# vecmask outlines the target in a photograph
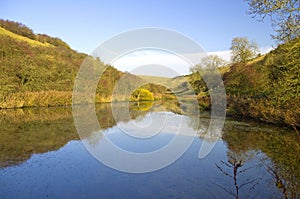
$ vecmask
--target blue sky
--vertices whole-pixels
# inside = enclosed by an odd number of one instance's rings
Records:
[[[137,28],[144,27],[158,27],[172,29],[182,33],[190,37],[196,41],[208,51],[220,51],[229,49],[232,38],[238,36],[247,36],[250,40],[254,40],[262,47],[271,46],[274,42],[269,38],[272,32],[271,25],[267,19],[265,23],[261,23],[246,14],[247,8],[247,4],[242,0],[197,0],[191,1],[161,0],[145,1],[141,0],[125,1],[110,0],[102,1],[46,1],[30,0],[26,1],[2,0],[0,3],[0,17],[21,22],[33,29],[37,33],[44,33],[61,38],[78,51],[89,53],[102,42],[118,33]]]
[[[154,0],[150,1],[142,0],[120,1],[122,0],[88,1],[60,1],[54,0],[48,1],[30,0],[26,1],[6,0],[0,0],[0,18],[12,20],[20,22],[32,28],[35,33],[43,33],[63,39],[74,49],[81,52],[90,53],[100,44],[113,36],[125,31],[145,27],[157,27],[171,29],[184,34],[196,41],[208,52],[224,51],[229,50],[232,38],[239,36],[244,36],[254,41],[261,47],[271,47],[274,43],[270,37],[272,30],[270,22],[267,20],[263,23],[259,22],[246,14],[247,8],[247,3],[242,0],[159,0]]]

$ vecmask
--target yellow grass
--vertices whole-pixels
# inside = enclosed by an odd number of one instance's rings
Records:
[[[219,68],[218,69],[221,75],[224,75],[225,73],[230,71],[230,66],[227,66]]]
[[[0,108],[14,108],[29,107],[33,107],[54,106],[62,106],[71,105],[72,103],[72,92],[60,91],[42,91],[40,92],[25,92],[13,93],[4,95],[0,95]]]
[[[265,55],[261,55],[261,56],[255,58],[247,62],[247,65],[250,65],[260,61],[263,60],[264,56],[265,58]]]
[[[30,45],[34,47],[35,46],[47,46],[49,47],[54,46],[48,43],[44,43],[34,40],[31,39],[23,36],[18,35],[5,29],[1,27],[0,28],[0,35],[5,35],[15,39],[19,41],[27,42]]]

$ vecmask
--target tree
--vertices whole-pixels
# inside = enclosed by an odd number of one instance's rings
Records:
[[[210,89],[218,87],[220,83],[218,79],[219,72],[218,74],[217,68],[222,67],[226,64],[226,61],[216,55],[209,55],[207,56],[202,58],[200,63],[190,68],[190,70],[192,73],[189,77],[189,81],[190,81],[195,93],[199,93],[204,92]]]
[[[202,62],[201,62],[203,66],[204,67],[209,70],[213,71],[220,67],[224,66],[226,63],[227,62],[218,56],[216,55],[209,55],[209,56],[202,58]]]
[[[140,88],[141,89],[136,89],[132,94],[130,97],[130,101],[153,101],[154,99],[153,95],[150,91],[146,89]]]
[[[220,57],[216,55],[209,55],[207,56],[202,58],[200,63],[190,68],[190,71],[193,73],[200,72],[198,71],[205,69],[203,70],[208,70],[213,71],[220,67],[224,66],[226,63],[227,62]]]
[[[248,60],[253,58],[257,55],[258,51],[258,47],[256,43],[252,42],[251,42],[245,37],[236,37],[234,38],[233,38],[231,46],[232,56],[231,58],[234,63],[241,62],[246,63]]]
[[[275,35],[272,35],[272,38],[276,40],[286,42],[294,39],[300,36],[300,9],[299,4],[300,6],[300,0],[263,0],[265,1],[259,0],[244,0],[247,1],[250,8],[249,9],[248,13],[254,17],[259,16],[261,22],[268,16],[271,20],[273,28],[276,33]]]

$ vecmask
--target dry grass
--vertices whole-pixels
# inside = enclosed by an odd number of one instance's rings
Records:
[[[58,106],[62,106],[71,105],[72,103],[72,92],[60,91],[43,91],[39,92],[25,92],[13,93],[5,95],[1,95],[0,98],[0,108],[13,108],[32,107],[41,107]]]
[[[0,28],[0,35],[5,35],[15,39],[19,41],[27,42],[29,45],[34,47],[37,46],[51,47],[52,45],[48,43],[44,43],[34,40],[31,39],[20,35],[18,35],[7,30],[1,27]]]

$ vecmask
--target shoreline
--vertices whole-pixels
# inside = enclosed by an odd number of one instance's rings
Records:
[[[263,120],[260,118],[251,117],[251,114],[246,117],[241,115],[236,115],[230,110],[232,104],[227,104],[226,114],[226,118],[241,122],[258,122],[258,123],[270,125],[280,127],[286,127],[292,129],[294,129],[298,134],[298,130],[297,126],[294,126],[290,124],[282,122],[277,122],[265,120]],[[30,106],[22,106],[4,107],[0,107],[0,113],[1,111],[10,110],[34,109],[53,108],[72,108],[73,105],[82,105],[93,104],[97,105],[113,103],[124,103],[129,101],[124,100],[108,101],[104,101],[92,103],[84,103],[72,104],[72,100],[70,99],[69,99],[71,103],[65,104],[56,104],[54,105],[48,104],[44,106],[39,105],[35,104]],[[200,112],[206,112],[211,110],[209,104],[206,105],[208,106],[203,107],[203,103],[198,97],[198,103],[200,108]],[[178,100],[174,99],[157,99],[157,98],[154,100],[150,102],[167,101],[174,103]],[[137,101],[130,101],[130,103],[134,103]],[[147,101],[141,101],[144,102],[149,102]],[[0,103],[1,105],[1,100]]]

